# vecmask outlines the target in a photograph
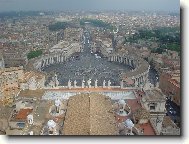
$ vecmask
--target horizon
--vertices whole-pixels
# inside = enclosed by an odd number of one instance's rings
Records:
[[[21,11],[145,11],[170,12],[174,12],[179,13],[180,11],[180,1],[178,0],[144,0],[140,1],[136,0],[79,0],[81,1],[75,0],[53,0],[55,1],[47,0],[31,0],[33,1],[27,0],[0,0],[0,12]]]

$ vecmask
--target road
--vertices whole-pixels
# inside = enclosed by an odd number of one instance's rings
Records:
[[[150,83],[154,85],[155,87],[156,85],[156,83],[159,82],[159,76],[157,71],[151,67],[149,71],[148,80],[149,78]]]
[[[175,104],[174,102],[169,99],[167,99],[166,104],[167,115],[175,122],[179,122],[180,120],[180,107]]]

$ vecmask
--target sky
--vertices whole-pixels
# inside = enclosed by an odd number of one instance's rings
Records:
[[[115,10],[138,11],[142,10],[149,11],[162,11],[175,12],[179,12],[180,10],[180,0],[0,0],[0,11],[17,11],[24,10],[22,11],[34,10],[42,10],[40,11],[47,10],[63,10],[61,11],[70,10]]]

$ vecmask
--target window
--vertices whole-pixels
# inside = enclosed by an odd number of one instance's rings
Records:
[[[155,110],[155,105],[150,105],[150,110]]]
[[[25,123],[23,122],[18,122],[17,125],[19,128],[24,128],[25,127]]]

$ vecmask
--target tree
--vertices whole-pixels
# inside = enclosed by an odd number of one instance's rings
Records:
[[[68,23],[66,22],[59,22],[52,24],[48,26],[49,30],[52,31],[57,31],[63,29],[63,30],[67,28],[68,27]]]
[[[41,55],[42,55],[42,50],[35,50],[37,51],[32,51],[28,53],[27,58],[30,59],[37,57]]]

